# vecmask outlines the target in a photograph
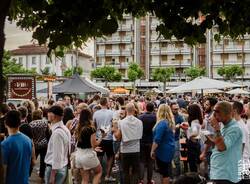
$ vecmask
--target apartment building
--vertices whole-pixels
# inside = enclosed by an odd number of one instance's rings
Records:
[[[250,37],[249,35],[245,35],[243,39],[232,40],[231,38],[227,37],[223,38],[222,36],[220,42],[216,42],[213,38],[215,33],[217,33],[217,29],[213,28],[212,30],[208,32],[208,36],[207,51],[208,58],[207,61],[207,71],[211,71],[208,73],[211,78],[215,78],[219,79],[223,78],[217,74],[217,71],[219,67],[234,65],[236,64],[241,66],[245,71],[243,77],[244,80],[249,80],[250,78]],[[238,79],[242,79],[242,76],[239,76]]]
[[[95,41],[95,57],[96,67],[107,65],[115,66],[122,74],[125,79],[127,76],[127,72],[128,66],[130,62],[136,62],[143,68],[145,75],[144,75],[146,80],[150,80],[153,69],[159,67],[175,67],[177,75],[176,73],[175,79],[180,79],[185,77],[183,73],[184,69],[191,66],[196,64],[196,49],[185,44],[184,41],[180,41],[176,39],[168,40],[165,39],[157,33],[156,28],[159,23],[155,16],[148,16],[138,19],[136,19],[129,15],[125,15],[123,20],[120,24],[117,32],[107,37],[101,38],[97,38]]]
[[[21,64],[24,68],[29,69],[35,69],[38,74],[41,74],[41,70],[48,66],[50,73],[56,73],[57,76],[62,76],[64,71],[70,68],[78,66],[82,68],[83,70],[83,76],[88,77],[90,77],[90,73],[93,67],[93,57],[82,52],[76,50],[68,51],[63,58],[59,58],[52,54],[51,59],[51,61],[47,56],[48,49],[44,46],[40,46],[35,44],[30,44],[32,45],[27,45],[19,46],[19,48],[10,51],[12,56],[16,61],[17,63]]]
[[[101,38],[97,38],[95,41],[95,57],[96,67],[107,65],[115,66],[122,73],[125,79],[127,76],[128,63],[132,62],[136,62],[143,68],[145,75],[145,80],[149,81],[153,70],[158,67],[174,67],[177,73],[171,79],[175,81],[187,80],[183,70],[192,66],[205,67],[208,76],[212,78],[222,79],[217,73],[219,67],[237,64],[241,65],[245,69],[244,78],[246,80],[250,79],[250,36],[246,35],[243,40],[233,40],[229,38],[222,38],[220,43],[216,42],[213,38],[217,31],[215,27],[207,33],[207,43],[194,46],[187,45],[183,40],[177,40],[174,36],[171,40],[167,40],[160,36],[156,30],[156,28],[159,23],[158,19],[153,16],[148,16],[138,19],[136,19],[129,15],[125,15],[123,20],[120,24],[117,32],[107,37]],[[240,80],[243,77],[239,77]]]
[[[95,39],[94,44],[95,52],[95,65],[96,67],[100,67],[106,65],[113,66],[119,70],[123,75],[123,77],[127,78],[127,72],[128,66],[130,62],[134,62],[135,60],[134,55],[135,57],[135,30],[134,32],[135,26],[135,19],[131,17],[133,16],[126,15],[125,17],[124,15],[124,20],[120,22],[117,32],[107,37],[99,38]]]

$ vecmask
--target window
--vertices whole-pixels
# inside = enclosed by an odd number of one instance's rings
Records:
[[[228,60],[229,56],[230,55],[223,53],[225,54],[221,54],[221,59],[224,60]]]
[[[46,62],[47,66],[49,64],[51,64],[50,59],[51,58],[46,57]]]
[[[179,54],[177,55],[175,55],[175,60],[179,60],[177,61],[183,60],[183,55]]]
[[[23,59],[24,58],[20,57],[18,59],[18,64],[23,65]]]
[[[168,59],[167,55],[163,55],[162,57],[162,61],[167,61]]]
[[[36,57],[32,57],[32,65],[36,65]]]

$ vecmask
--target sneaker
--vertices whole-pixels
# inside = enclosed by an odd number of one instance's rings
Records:
[[[144,184],[144,181],[142,180],[137,184]]]
[[[109,177],[105,177],[105,181],[111,182],[115,182],[117,180],[111,176],[112,177],[107,178]]]

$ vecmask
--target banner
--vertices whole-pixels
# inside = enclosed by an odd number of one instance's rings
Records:
[[[36,80],[35,76],[16,75],[9,75],[8,78],[8,98],[15,99],[31,99],[36,97]]]

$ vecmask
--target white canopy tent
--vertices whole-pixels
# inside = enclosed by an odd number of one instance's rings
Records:
[[[218,80],[212,79],[205,77],[199,77],[189,82],[183,84],[177,87],[173,88],[172,89],[167,91],[167,93],[176,93],[189,92],[197,90],[215,89],[233,88],[234,87],[241,87],[241,85],[236,84],[228,82],[226,82]]]
[[[217,89],[207,89],[203,91],[204,94],[213,94],[220,93],[224,93],[224,91]],[[198,94],[202,93],[202,91],[200,90],[196,93],[200,93]]]
[[[246,94],[244,95],[249,94],[250,94],[250,92],[247,91],[240,88],[236,88],[236,89],[231,90],[225,93],[230,94]]]

